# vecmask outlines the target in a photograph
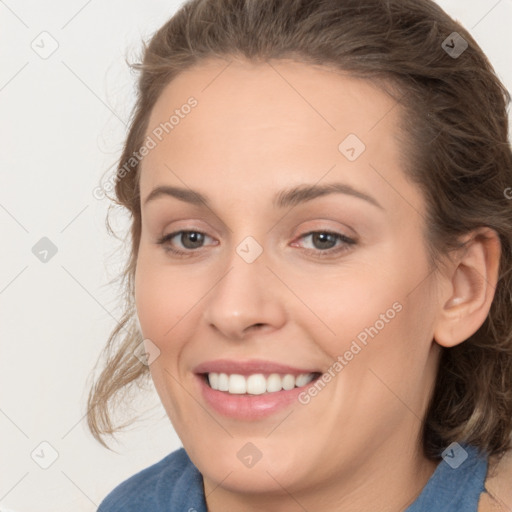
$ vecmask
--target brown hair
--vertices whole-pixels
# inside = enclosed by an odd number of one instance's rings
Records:
[[[509,447],[512,424],[512,204],[504,192],[512,186],[512,154],[508,138],[507,106],[511,97],[497,78],[490,63],[471,35],[431,0],[188,0],[145,46],[142,63],[132,66],[140,72],[137,100],[116,177],[114,202],[128,209],[131,216],[131,254],[122,275],[125,293],[125,310],[122,319],[111,334],[104,352],[104,368],[90,391],[88,402],[88,425],[95,438],[103,444],[102,435],[116,432],[110,415],[119,404],[120,395],[149,376],[148,368],[132,355],[141,338],[135,324],[134,278],[141,227],[138,160],[130,158],[144,143],[151,111],[163,88],[180,73],[208,58],[260,60],[289,59],[312,65],[325,66],[375,81],[397,91],[403,114],[402,131],[405,140],[408,176],[421,188],[427,203],[426,239],[431,261],[436,266],[449,251],[459,246],[460,236],[485,225],[498,232],[502,249],[498,282],[488,318],[476,333],[455,348],[443,348],[435,387],[423,427],[423,444],[426,455],[434,458],[453,441],[468,442],[492,454],[502,452]],[[448,54],[455,43],[468,42],[468,48],[460,55]]]

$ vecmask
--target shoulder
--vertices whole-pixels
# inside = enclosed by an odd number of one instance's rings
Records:
[[[481,496],[478,509],[478,512],[509,512],[512,508],[512,450],[508,450],[503,456],[490,456],[487,477],[485,483],[485,492]]]
[[[143,510],[149,512],[157,512],[170,509],[171,504],[178,507],[184,496],[193,497],[200,501],[202,497],[202,477],[190,460],[184,449],[180,449],[168,455],[157,463],[142,470],[121,483],[106,496],[98,508],[98,512],[133,512]]]

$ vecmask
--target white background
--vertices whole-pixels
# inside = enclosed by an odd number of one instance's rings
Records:
[[[141,39],[148,37],[171,16],[181,2],[165,0],[58,0],[42,2],[34,0],[0,0],[0,41],[2,52],[0,71],[1,142],[0,163],[0,229],[1,243],[0,286],[0,511],[92,512],[114,485],[159,460],[181,445],[154,393],[145,395],[140,400],[152,408],[146,419],[118,438],[117,453],[109,452],[92,439],[83,420],[88,379],[100,351],[120,315],[118,289],[107,284],[116,274],[125,254],[115,239],[109,239],[104,224],[107,200],[96,200],[91,193],[106,170],[115,164],[121,150],[126,123],[132,106],[135,80],[124,60],[137,60]],[[512,91],[512,66],[510,52],[512,45],[512,0],[443,0],[438,3],[467,27],[487,54],[507,88]],[[51,444],[59,458],[47,469],[40,468],[30,456],[43,440]],[[58,43],[57,51],[44,60],[30,46],[46,30]],[[57,246],[58,253],[46,263],[40,262],[31,249],[45,235]],[[34,458],[42,462],[52,451],[44,446],[37,449]],[[120,216],[118,226],[127,225]]]

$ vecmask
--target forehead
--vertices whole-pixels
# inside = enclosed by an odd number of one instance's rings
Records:
[[[274,134],[324,138],[327,133],[336,139],[348,132],[358,133],[361,138],[370,139],[372,131],[382,123],[377,140],[382,140],[382,129],[389,131],[397,120],[398,109],[394,112],[397,101],[368,80],[355,78],[342,71],[291,61],[274,61],[255,63],[243,60],[226,61],[211,59],[181,73],[163,90],[152,111],[148,126],[148,131],[169,119],[175,110],[179,110],[192,95],[199,103],[193,110],[192,121],[180,122],[182,129],[172,129],[172,138],[177,141],[185,136],[187,125],[194,123],[193,127],[198,137],[207,133],[208,137],[241,134],[237,142],[241,142],[244,136],[251,131],[261,137],[267,132],[269,140],[274,140]]]
[[[155,138],[155,130],[161,139],[142,162],[141,187],[142,198],[156,183],[176,181],[176,174],[195,186],[219,187],[219,192],[225,191],[225,184],[242,182],[260,185],[264,189],[317,181],[331,169],[330,175],[354,186],[383,187],[383,174],[399,188],[405,186],[401,163],[401,149],[398,140],[401,109],[397,100],[368,80],[358,79],[339,71],[292,61],[273,61],[256,63],[240,60],[225,61],[211,59],[183,72],[166,86],[152,110],[146,135]],[[192,96],[197,103],[193,108],[183,108]],[[168,122],[174,114],[172,127]]]

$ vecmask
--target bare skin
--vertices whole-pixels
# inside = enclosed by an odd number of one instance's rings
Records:
[[[485,492],[481,494],[478,508],[478,512],[508,512],[512,511],[512,451],[508,451],[503,457],[493,456],[489,458],[488,471],[485,486]]]
[[[144,337],[150,339],[161,353],[149,367],[155,386],[170,419],[190,457],[203,476],[209,512],[333,510],[352,512],[364,510],[403,511],[418,495],[437,465],[422,454],[419,432],[434,382],[440,347],[462,343],[483,324],[492,302],[500,252],[499,239],[488,229],[489,240],[470,236],[467,250],[454,255],[444,271],[431,271],[423,238],[425,205],[421,192],[405,176],[398,132],[400,108],[392,97],[369,82],[295,62],[252,63],[211,60],[183,73],[167,86],[152,111],[147,135],[193,95],[199,104],[144,158],[141,175],[142,228],[135,282],[137,310]],[[298,402],[269,417],[245,422],[221,415],[204,403],[193,368],[202,362],[220,358],[242,361],[261,359],[326,372],[365,328],[385,324],[307,405]],[[340,182],[368,196],[370,200],[345,193],[329,193],[285,207],[274,206],[273,197],[282,190],[305,185],[325,185]],[[145,203],[153,188],[164,185],[193,190],[208,198],[208,207],[163,194]],[[242,258],[236,247],[250,235],[263,251],[251,264]],[[250,441],[263,456],[252,468],[245,467],[236,454]],[[178,235],[159,246],[158,238],[182,230],[205,234],[192,249],[189,236]],[[353,143],[338,149],[349,134],[355,134],[366,147],[362,154]],[[336,233],[327,249],[311,233]],[[387,322],[375,323],[395,304],[401,306]],[[188,254],[179,257],[168,249],[180,250]]]

